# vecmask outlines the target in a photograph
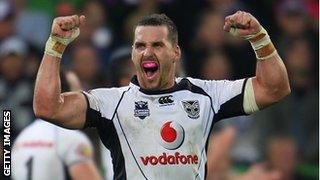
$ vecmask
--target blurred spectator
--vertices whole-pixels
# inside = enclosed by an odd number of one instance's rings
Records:
[[[112,53],[108,67],[109,67],[109,72],[108,74],[111,82],[111,86],[114,87],[118,87],[125,86],[129,85],[131,79],[135,73],[135,69],[131,59],[131,48],[129,47],[125,46],[117,49]]]
[[[232,79],[233,75],[232,67],[228,58],[224,53],[220,52],[214,52],[207,57],[206,58],[203,63],[201,73],[202,78],[210,80],[228,80]]]
[[[317,40],[319,36],[318,29],[315,30],[310,21],[311,17],[311,13],[309,12],[308,7],[306,3],[308,1],[298,0],[283,0],[276,4],[275,9],[275,13],[277,22],[279,27],[278,38],[275,38],[275,42],[278,50],[282,56],[285,48],[291,44],[293,39],[303,39],[307,40],[310,46],[311,53],[314,54],[314,59],[312,59],[312,64],[314,68],[311,72],[316,76],[318,76],[318,70],[319,60],[316,54],[319,50],[319,45]]]
[[[274,137],[271,137],[268,142],[267,146],[266,163],[266,168],[267,168],[279,171],[281,174],[281,180],[294,180],[307,179],[307,177],[304,177],[299,174],[298,173],[296,169],[297,164],[298,160],[298,152],[297,147],[293,139],[290,138],[285,136],[278,136]]]
[[[192,67],[192,69],[187,69],[191,76],[199,77],[199,70],[200,72],[199,66],[201,67],[203,62],[199,62],[198,58],[199,59],[205,59],[211,52],[216,51],[223,51],[225,47],[225,39],[226,33],[222,29],[224,22],[224,18],[221,14],[214,11],[205,11],[199,20],[200,20],[195,37],[192,43],[192,52],[189,63],[189,67]]]
[[[35,9],[27,6],[27,1],[23,0],[24,1],[19,1],[19,4],[15,4],[20,6],[19,7],[15,6],[18,11],[16,13],[15,26],[15,30],[20,37],[22,38],[33,47],[34,47],[40,52],[42,52],[43,48],[44,45],[50,32],[51,18],[47,11],[45,11],[42,9]]]
[[[282,0],[277,4],[275,8],[276,12],[276,17],[278,24],[283,32],[282,33],[287,36],[292,37],[297,37],[305,35],[308,35],[304,33],[306,33],[308,29],[308,20],[307,22],[308,14],[306,4],[301,0]]]
[[[200,19],[201,20],[198,29],[196,36],[195,42],[194,44],[195,48],[203,48],[206,50],[212,50],[216,49],[218,50],[224,48],[226,36],[228,35],[220,28],[223,27],[224,21],[224,17],[222,14],[215,11],[206,11],[206,13],[205,11]]]
[[[232,126],[227,126],[218,132],[211,135],[209,142],[208,151],[207,150],[208,157],[207,166],[208,164],[207,179],[210,180],[280,180],[281,174],[278,170],[271,169],[271,170],[267,169],[265,164],[260,163],[254,164],[245,172],[240,174],[232,171],[232,167],[230,159],[230,154],[231,148],[236,140],[235,139],[237,134],[237,130]]]
[[[76,7],[70,2],[64,1],[60,1],[56,6],[56,11],[55,15],[58,16],[66,16],[73,15],[77,13],[76,11]]]
[[[94,47],[88,44],[77,44],[72,51],[72,53],[71,66],[76,73],[79,77],[83,85],[83,89],[86,90],[98,87],[101,87],[106,86],[106,78],[104,74],[100,71],[100,60],[96,50],[95,51]]]
[[[23,73],[27,79],[31,81],[31,82],[35,82],[36,77],[41,60],[42,53],[41,55],[36,51],[34,51],[30,50],[28,56],[26,58],[25,62],[24,71]]]
[[[14,34],[14,9],[10,2],[6,0],[2,0],[1,2],[0,0],[0,43],[5,39],[9,37]]]
[[[156,13],[158,12],[158,4],[156,0],[140,0],[138,4],[137,9],[130,14],[126,19],[124,26],[124,31],[123,31],[126,38],[128,40],[127,43],[131,43],[133,38],[133,32],[134,26],[138,21],[140,18],[149,14]]]
[[[214,134],[210,136],[208,149],[207,153],[208,155],[208,159],[207,163],[208,167],[208,172],[207,179],[210,180],[226,179],[230,179],[231,162],[230,161],[230,150],[234,142],[236,134],[236,130],[233,126],[229,126]]]
[[[7,39],[1,43],[0,48],[0,74],[1,72],[0,81],[0,105],[1,109],[11,109],[15,121],[14,123],[13,130],[20,130],[33,120],[32,101],[32,84],[24,78],[23,71],[24,68],[25,58],[28,52],[28,48],[26,44],[21,40],[17,38],[12,38]],[[15,135],[13,132],[13,136]]]
[[[242,1],[236,0],[207,0],[209,3],[210,8],[214,11],[217,11],[221,13],[225,16],[232,14],[239,10],[246,11],[248,11],[248,9]]]
[[[81,28],[81,33],[77,41],[80,43],[89,43],[93,45],[97,50],[97,52],[100,57],[101,61],[101,65],[106,68],[108,63],[108,59],[110,55],[110,51],[113,41],[113,35],[112,30],[108,22],[108,14],[103,7],[100,1],[85,1],[82,5],[81,15],[83,13],[86,17],[86,25]]]

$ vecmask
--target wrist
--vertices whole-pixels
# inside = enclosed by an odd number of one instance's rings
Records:
[[[244,37],[245,39],[249,41],[256,54],[256,58],[259,60],[263,60],[267,59],[276,54],[277,51],[276,50],[266,30],[262,27],[260,31],[260,32],[257,33],[253,35],[251,35]]]
[[[58,40],[58,37],[51,35],[50,36],[47,41],[46,43],[45,50],[45,54],[52,55],[50,56],[56,57],[61,59],[64,51],[67,45],[68,44],[63,44],[62,42]]]
[[[80,32],[79,28],[75,28],[77,29],[73,29],[71,33],[71,36],[67,38],[59,37],[51,34],[46,43],[45,50],[45,54],[52,55],[50,56],[56,57],[61,59],[64,51],[68,44],[72,42],[80,33]]]

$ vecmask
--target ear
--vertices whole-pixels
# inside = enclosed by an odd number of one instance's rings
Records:
[[[176,44],[174,48],[174,59],[175,61],[179,61],[181,57],[181,50],[178,44]]]

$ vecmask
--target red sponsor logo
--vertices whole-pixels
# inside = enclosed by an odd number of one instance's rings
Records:
[[[152,156],[140,157],[140,158],[143,164],[146,166],[150,164],[154,166],[159,164],[161,165],[165,165],[184,164],[198,164],[198,156],[196,155],[185,155],[178,153],[180,152],[175,152],[174,155],[170,155],[166,153],[161,154],[163,155],[158,156],[150,155]]]
[[[178,149],[182,144],[184,140],[184,130],[182,126],[177,122],[173,121],[168,121],[163,124],[161,129],[160,130],[160,138],[158,138],[158,142],[165,148],[171,150]]]
[[[53,145],[53,143],[49,141],[44,141],[38,140],[40,141],[35,141],[25,142],[18,144],[17,147],[35,148],[42,147],[47,148],[51,148]]]

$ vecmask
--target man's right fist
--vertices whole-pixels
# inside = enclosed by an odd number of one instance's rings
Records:
[[[80,31],[79,27],[84,24],[85,20],[85,16],[84,15],[78,16],[79,15],[74,15],[72,16],[58,17],[54,19],[52,26],[51,34],[49,38],[46,43],[45,52],[45,54],[47,54],[51,56],[56,57],[61,59],[64,51],[68,44],[72,42],[73,40],[77,38],[80,33]]]
[[[84,25],[85,21],[85,16],[83,15],[79,16],[77,15],[73,15],[71,16],[58,17],[53,20],[53,22],[51,31],[51,35],[60,37],[65,38],[70,38],[75,29],[79,28],[80,26]]]

